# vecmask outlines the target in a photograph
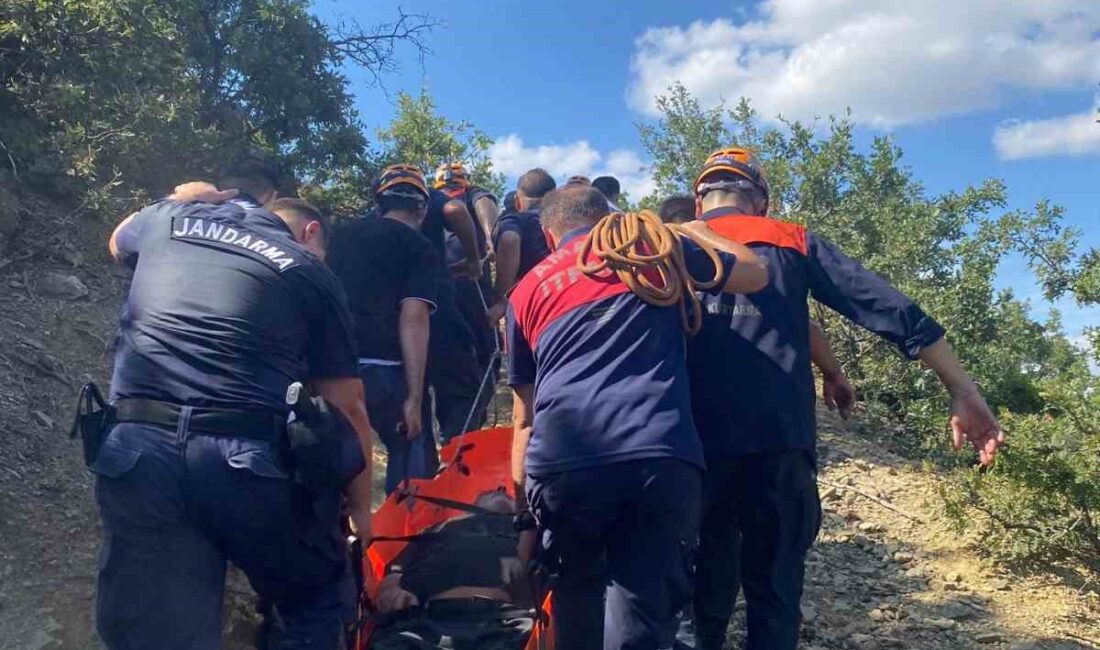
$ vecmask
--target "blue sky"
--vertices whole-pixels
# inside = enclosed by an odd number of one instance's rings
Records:
[[[537,163],[561,176],[614,172],[636,196],[648,187],[635,123],[652,117],[651,96],[677,78],[705,102],[748,95],[765,117],[779,114],[805,119],[851,108],[862,140],[890,132],[905,151],[905,161],[932,194],[997,177],[1009,184],[1011,207],[1027,207],[1046,197],[1067,208],[1067,220],[1084,231],[1082,244],[1100,247],[1100,126],[1091,117],[1100,99],[1100,3],[1093,0],[929,0],[919,3],[886,0],[723,2],[701,0],[614,2],[557,2],[405,0],[404,11],[429,13],[443,24],[428,37],[433,53],[421,66],[410,49],[402,50],[401,70],[384,81],[391,94],[427,87],[445,116],[469,120],[498,140],[493,160],[510,177]],[[350,18],[366,25],[392,20],[397,8],[390,3],[318,0],[314,9],[323,19]],[[349,71],[361,117],[371,130],[392,118],[393,104],[380,90],[367,87],[365,75]],[[1010,260],[999,271],[998,282],[1032,301],[1037,316],[1048,309],[1022,261]],[[1071,335],[1100,322],[1100,309],[1080,309],[1069,299],[1058,304]]]

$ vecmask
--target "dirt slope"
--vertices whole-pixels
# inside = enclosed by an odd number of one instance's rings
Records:
[[[81,463],[79,446],[65,437],[77,388],[88,378],[106,384],[119,299],[127,284],[126,274],[109,265],[101,251],[103,232],[95,231],[81,245],[31,249],[29,253],[0,253],[0,650],[89,650],[101,647],[93,634],[94,585],[99,529],[90,480]],[[970,541],[957,538],[937,517],[935,479],[923,470],[878,450],[822,412],[824,528],[809,565],[804,648],[825,649],[920,648],[955,649],[986,647],[1048,649],[1100,648],[1100,600],[1093,585],[1076,590],[1050,577],[1023,578],[998,574],[982,566],[970,549]],[[231,584],[226,648],[247,649],[253,623],[247,585],[237,576]],[[900,514],[858,493],[862,492],[907,513]],[[73,250],[98,251],[82,256]]]

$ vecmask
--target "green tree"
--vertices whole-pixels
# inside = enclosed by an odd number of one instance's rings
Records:
[[[999,264],[1010,254],[1022,253],[1032,265],[1049,301],[1070,293],[1082,304],[1095,303],[1100,274],[1097,250],[1080,251],[1076,232],[1064,224],[1061,209],[1044,200],[1030,210],[1005,211],[1008,189],[997,179],[936,196],[929,195],[903,164],[903,153],[890,137],[877,137],[866,150],[856,146],[848,115],[813,124],[784,120],[781,128],[764,127],[746,99],[733,107],[704,108],[682,86],[674,85],[657,103],[662,114],[652,123],[638,125],[642,144],[652,160],[658,195],[644,200],[649,204],[672,193],[690,192],[694,177],[710,150],[735,144],[755,149],[761,156],[772,187],[772,215],[805,224],[909,294],[943,325],[963,361],[1013,432],[1008,450],[991,472],[969,471],[970,456],[951,453],[946,446],[945,393],[929,370],[901,358],[888,344],[817,304],[813,311],[829,333],[845,371],[852,377],[864,404],[863,429],[905,453],[927,456],[956,471],[950,511],[958,516],[964,504],[973,503],[987,516],[964,521],[999,539],[988,547],[1005,557],[1035,557],[1043,554],[1079,558],[1100,565],[1100,544],[1097,540],[1100,428],[1094,416],[1100,388],[1088,370],[1087,354],[1069,344],[1056,317],[1042,324],[1030,317],[1028,304],[992,284]]]
[[[136,0],[8,0],[0,11],[0,139],[9,177],[56,193],[59,179],[73,193],[102,198],[122,188],[132,201],[147,193],[162,192],[184,176],[207,176],[240,148],[260,146],[279,156],[290,174],[323,184],[349,167],[365,164],[366,143],[341,69],[344,64],[360,65],[379,76],[392,68],[396,43],[407,42],[423,49],[422,34],[434,25],[427,17],[401,14],[391,23],[364,30],[355,24],[326,25],[310,13],[309,0],[176,0],[152,3]]]
[[[374,156],[379,165],[398,163],[406,163],[418,166],[431,178],[437,166],[445,162],[462,161],[470,172],[472,182],[502,196],[504,185],[504,175],[494,173],[488,151],[494,140],[468,121],[453,121],[439,113],[433,100],[424,88],[418,96],[399,93],[397,105],[397,114],[388,126],[377,133],[379,149]]]

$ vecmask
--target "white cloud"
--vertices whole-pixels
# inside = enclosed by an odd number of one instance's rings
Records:
[[[764,0],[755,19],[737,22],[725,18],[681,27],[651,28],[637,39],[631,64],[630,105],[651,116],[656,111],[653,98],[677,79],[706,104],[748,96],[763,115],[807,119],[852,109],[854,119],[868,125],[887,127],[997,106],[1013,92],[1086,86],[1100,80],[1100,2],[1093,0],[843,0]]]
[[[999,157],[1004,160],[1014,160],[1059,155],[1077,155],[1100,154],[1100,114],[1096,108],[1087,112],[1042,120],[1005,122],[994,131],[993,142]]]
[[[528,148],[518,134],[511,134],[497,139],[488,152],[495,170],[510,177],[518,176],[535,167],[542,167],[556,176],[564,174],[569,175],[583,173],[599,161],[601,157],[584,139],[567,145],[545,145]]]
[[[636,152],[624,149],[613,150],[605,156],[596,150],[585,139],[563,145],[527,146],[518,134],[510,134],[497,139],[488,152],[495,170],[511,178],[518,177],[533,167],[543,167],[560,181],[577,174],[594,178],[601,175],[612,175],[619,179],[623,189],[635,200],[651,194],[656,188],[644,162]]]

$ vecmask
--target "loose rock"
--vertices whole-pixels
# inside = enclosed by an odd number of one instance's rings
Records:
[[[72,299],[86,297],[90,292],[81,280],[75,276],[51,272],[44,275],[37,283],[35,288],[38,293],[46,297]]]

